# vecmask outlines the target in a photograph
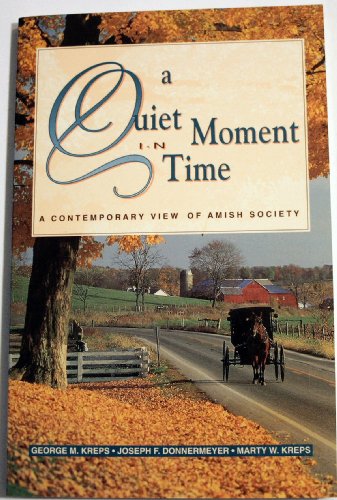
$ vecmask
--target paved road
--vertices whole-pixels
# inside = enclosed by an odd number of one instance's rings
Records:
[[[191,379],[214,400],[222,404],[232,412],[252,419],[271,431],[280,442],[309,443],[314,445],[314,454],[318,464],[315,470],[320,473],[336,475],[335,387],[334,362],[302,354],[286,351],[286,377],[284,383],[275,380],[274,366],[266,366],[266,386],[252,385],[252,367],[230,366],[229,383],[222,382],[222,346],[224,338],[218,335],[186,332],[161,330],[160,335],[161,356],[167,358],[186,376]],[[152,330],[137,330],[137,336],[152,343],[156,341]]]

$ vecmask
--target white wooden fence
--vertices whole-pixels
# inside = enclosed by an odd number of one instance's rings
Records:
[[[148,350],[144,347],[140,348],[128,349],[118,349],[107,351],[73,352],[67,354],[67,375],[68,383],[91,382],[97,382],[134,377],[146,377],[149,371],[149,357]],[[19,353],[13,353],[9,355],[9,367],[11,368],[17,361],[19,357]]]

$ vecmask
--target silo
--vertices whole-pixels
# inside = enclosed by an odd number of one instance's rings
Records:
[[[193,274],[191,270],[182,270],[180,274],[180,296],[183,297],[188,297],[190,296],[193,285]]]

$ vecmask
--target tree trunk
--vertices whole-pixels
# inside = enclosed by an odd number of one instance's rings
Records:
[[[212,296],[212,308],[215,308],[216,299],[217,295],[217,287],[213,289]]]
[[[136,288],[136,311],[139,312],[139,298],[140,296],[138,291]]]
[[[24,333],[21,348],[19,361],[10,373],[10,377],[34,383],[40,383],[60,388],[66,387],[66,359],[68,332],[68,324],[71,305],[72,288],[80,237],[51,237],[47,238],[36,238],[34,246],[33,265],[28,294]],[[63,40],[60,46],[70,46],[90,44],[98,45],[100,32],[98,27],[102,17],[93,15],[66,15],[66,23]]]
[[[49,237],[47,238],[36,238],[34,246],[32,272],[28,292],[27,307],[24,330],[19,360],[10,372],[10,377],[28,382],[44,384],[58,388],[65,388],[67,384],[66,369],[66,362],[69,314],[71,309],[72,288],[80,237]]]

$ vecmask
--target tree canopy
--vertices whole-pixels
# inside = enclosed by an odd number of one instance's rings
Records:
[[[150,276],[150,269],[159,263],[161,259],[160,255],[153,247],[163,242],[165,238],[155,235],[147,236],[125,236],[115,237],[111,236],[106,239],[109,245],[116,243],[118,244],[118,261],[119,265],[128,270],[130,283],[134,286],[136,297],[136,310],[142,310],[144,305],[144,298],[145,294],[151,285]],[[139,302],[142,297],[142,303]]]
[[[212,307],[214,307],[221,285],[225,279],[235,278],[238,274],[243,259],[239,250],[233,243],[226,241],[214,240],[201,248],[195,248],[190,256],[191,267],[196,268],[204,273],[210,281],[209,288],[212,300]]]

